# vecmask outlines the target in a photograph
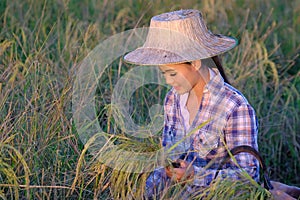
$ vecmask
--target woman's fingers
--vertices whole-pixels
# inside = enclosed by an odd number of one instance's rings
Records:
[[[193,166],[189,163],[183,160],[178,160],[175,162],[179,162],[180,166],[179,168],[169,167],[171,166],[166,167],[166,172],[167,176],[178,181],[182,180],[184,177],[184,179],[188,179],[194,176],[194,171]]]
[[[169,166],[165,168],[166,174],[169,178],[172,178],[173,175],[172,170],[173,170],[171,166],[170,168]]]
[[[189,163],[183,160],[178,160],[176,161],[180,163],[180,167],[183,168],[187,168],[189,164]]]

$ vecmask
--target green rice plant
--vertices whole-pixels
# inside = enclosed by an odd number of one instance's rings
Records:
[[[3,187],[8,187],[11,199],[18,199],[19,197],[19,188],[18,188],[20,184],[24,183],[27,195],[27,198],[29,198],[29,189],[30,181],[29,177],[30,173],[28,166],[24,158],[17,149],[7,144],[14,139],[14,135],[13,135],[8,138],[2,142],[0,142],[0,150],[1,154],[0,159],[0,176],[1,182],[0,187],[2,191]],[[21,167],[22,167],[24,175],[20,175],[15,172],[15,169]],[[23,177],[25,179],[22,181]],[[4,183],[6,184],[1,184]]]
[[[101,41],[116,33],[136,27],[148,26],[151,16],[164,12],[176,9],[193,8],[202,10],[208,22],[208,27],[214,32],[237,36],[241,44],[223,57],[224,65],[233,85],[242,91],[256,110],[259,121],[259,149],[271,171],[271,178],[287,183],[299,185],[299,179],[296,175],[300,169],[298,158],[300,148],[299,137],[300,96],[299,61],[300,38],[297,37],[300,30],[300,1],[255,0],[225,1],[218,0],[197,2],[173,0],[162,1],[158,0],[151,1],[133,0],[125,1],[71,0],[47,0],[43,1],[23,0],[2,0],[0,4],[0,136],[1,150],[0,161],[2,168],[1,175],[0,198],[7,199],[18,198],[39,199],[64,199],[68,195],[69,199],[87,199],[98,198],[107,199],[113,196],[112,183],[125,183],[117,178],[119,172],[113,170],[99,162],[90,162],[89,153],[83,158],[79,158],[85,148],[79,138],[74,124],[72,120],[71,99],[72,84],[76,75],[77,65]],[[141,144],[143,151],[149,148],[156,148],[154,144],[159,144],[159,135],[154,135],[151,139],[136,141],[120,131],[110,113],[110,98],[114,85],[122,75],[132,67],[119,61],[109,69],[101,81],[104,89],[100,89],[97,107],[101,127],[109,133],[120,133],[114,141],[123,144],[122,148],[135,149]],[[149,85],[146,89],[136,91],[132,100],[132,115],[136,123],[143,125],[150,121],[148,111],[153,102],[160,104],[166,90]],[[139,196],[143,187],[138,176],[122,173],[122,177],[127,181],[132,180],[129,185],[117,193],[127,196]],[[165,195],[171,198],[172,191],[180,191],[183,186],[177,185]],[[79,172],[74,168],[82,162]],[[154,145],[148,145],[149,140]],[[71,187],[77,177],[75,184]]]

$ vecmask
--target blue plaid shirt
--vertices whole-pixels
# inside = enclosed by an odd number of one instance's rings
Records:
[[[181,158],[193,163],[195,174],[194,184],[200,186],[205,186],[209,185],[215,175],[218,164],[213,164],[207,169],[203,169],[212,159],[216,158],[220,160],[225,154],[226,150],[224,144],[230,149],[240,145],[248,145],[258,149],[257,138],[258,131],[256,115],[254,110],[247,100],[239,91],[228,84],[226,84],[217,70],[215,70],[216,75],[212,77],[205,87],[202,100],[197,114],[189,129],[186,129],[183,121],[183,117],[180,108],[180,97],[173,88],[170,90],[165,99],[164,109],[165,117],[165,121],[163,133],[163,145],[167,150],[179,141],[183,140],[177,147],[170,152],[169,157],[173,159]],[[254,180],[258,181],[259,175],[259,165],[257,160],[251,155],[247,153],[241,153],[235,156],[240,167],[246,171]],[[220,172],[218,176],[227,177],[231,177],[235,179],[239,179],[240,169],[232,162],[228,162]],[[205,122],[209,122],[200,129],[194,129]],[[190,136],[191,130],[193,132]]]

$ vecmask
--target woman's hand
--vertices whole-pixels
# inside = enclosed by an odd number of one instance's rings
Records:
[[[166,173],[168,177],[174,180],[179,181],[183,180],[184,179],[189,179],[193,177],[194,175],[194,170],[193,166],[189,163],[183,160],[178,160],[175,162],[179,162],[180,163],[180,167],[179,168],[175,168],[171,166],[166,167]]]

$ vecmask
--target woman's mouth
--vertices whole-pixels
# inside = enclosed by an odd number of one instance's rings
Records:
[[[172,87],[176,90],[179,90],[180,88],[180,86],[174,86]]]

